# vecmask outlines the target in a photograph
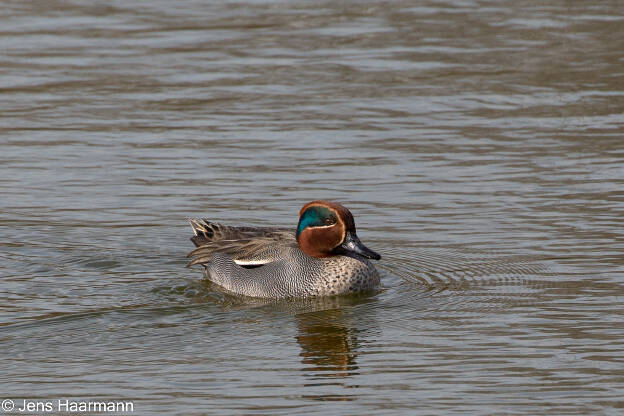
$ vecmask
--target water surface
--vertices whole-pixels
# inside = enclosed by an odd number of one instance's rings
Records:
[[[620,414],[623,406],[624,199],[624,69],[620,39],[624,38],[624,16],[619,2],[476,2],[470,1],[306,3],[302,2],[138,2],[6,1],[0,13],[0,299],[1,391],[3,400],[131,400],[137,414],[459,414]],[[248,301],[225,294],[201,278],[201,270],[184,268],[191,232],[185,217],[200,216],[230,224],[295,226],[300,205],[319,198],[341,201],[354,212],[361,240],[384,257],[378,264],[384,288],[372,294],[300,301]]]

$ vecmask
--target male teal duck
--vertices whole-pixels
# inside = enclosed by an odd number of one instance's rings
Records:
[[[239,227],[227,226],[201,219],[189,219],[194,235],[191,239],[197,248],[189,253],[191,260],[188,266],[199,264],[205,266],[205,277],[231,292],[252,297],[273,298],[306,297],[343,294],[371,290],[380,284],[379,274],[369,259],[380,260],[380,255],[364,246],[358,238],[353,217],[350,211],[338,203],[326,201],[312,201],[301,208],[296,234],[287,229],[266,227]]]

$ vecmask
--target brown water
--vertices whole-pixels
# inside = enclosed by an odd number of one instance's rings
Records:
[[[621,414],[624,404],[624,227],[624,13],[621,2],[526,1],[518,2],[437,1],[421,2],[227,2],[28,2],[5,1],[0,11],[0,400],[52,402],[56,400],[131,400],[136,414],[318,414]],[[318,197],[340,201],[353,210],[362,242],[381,254],[382,291],[364,296],[285,302],[251,302],[227,296],[201,279],[201,269],[184,269],[190,234],[186,216],[203,216],[226,223],[295,226],[300,205]]]

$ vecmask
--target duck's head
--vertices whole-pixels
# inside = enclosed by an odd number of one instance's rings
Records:
[[[347,208],[337,203],[326,201],[315,201],[305,204],[301,209],[296,235],[297,241],[302,251],[311,256],[319,258],[343,254],[353,254],[372,259],[379,260],[381,256],[363,245],[357,236],[353,216]]]

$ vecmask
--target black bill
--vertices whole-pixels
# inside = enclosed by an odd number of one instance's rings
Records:
[[[377,253],[363,245],[355,233],[347,232],[344,240],[342,244],[336,248],[336,252],[354,253],[369,259],[380,260],[381,256]]]

